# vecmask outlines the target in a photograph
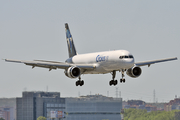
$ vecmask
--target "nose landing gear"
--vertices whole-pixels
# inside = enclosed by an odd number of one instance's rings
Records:
[[[116,75],[116,71],[114,71],[116,70],[112,71],[111,75],[112,73],[112,79],[113,80],[109,81],[109,85],[112,86],[112,85],[116,86],[118,83],[118,81],[116,80],[114,80]],[[124,75],[125,77],[124,73],[126,70],[127,69],[123,69],[119,71],[122,73],[122,78],[120,79],[120,83],[125,83]]]
[[[121,84],[123,81],[125,84],[125,79],[123,78],[124,79],[120,79]]]
[[[123,77],[125,76],[124,73],[125,70],[123,70],[121,71],[122,75],[122,79],[120,79],[120,83],[124,82],[125,84],[125,79]]]

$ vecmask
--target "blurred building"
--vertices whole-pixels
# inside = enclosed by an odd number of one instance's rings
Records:
[[[4,111],[0,110],[0,118],[2,118],[6,120],[10,120],[10,112],[8,111]]]
[[[12,107],[0,107],[0,118],[2,118],[6,120],[14,120],[14,108]]]
[[[145,105],[146,103],[144,101],[140,100],[129,100],[127,101],[128,105],[132,106],[130,105],[139,105],[137,106],[141,105]]]
[[[132,108],[137,109],[142,109],[142,110],[146,109],[147,111],[148,112],[153,111],[157,111],[157,107],[155,106],[146,104],[144,101],[140,100],[129,100],[125,103],[124,104],[123,108],[126,109]]]
[[[157,107],[155,106],[150,105],[146,105],[145,108],[147,111],[147,112],[156,111],[157,111]]]
[[[16,104],[17,108],[16,117],[17,117],[16,120],[38,120],[36,119],[40,116],[45,116],[47,119],[48,120],[55,118],[62,118],[65,110],[65,100],[64,98],[60,98],[60,93],[58,92],[23,92],[22,98],[16,98]]]
[[[144,105],[140,105],[139,104],[138,109],[143,109],[141,110],[146,109],[146,106]]]
[[[7,111],[10,115],[10,120],[15,120],[16,116],[15,117],[16,113],[15,115],[16,111],[16,98],[0,98],[0,106],[1,116],[3,112],[4,113],[7,113]]]
[[[180,98],[174,98],[176,99],[172,100],[168,103],[164,104],[164,110],[166,111],[168,111],[177,110],[175,109],[180,110],[180,106],[179,108],[180,104]]]
[[[116,98],[108,97],[100,95],[88,95],[86,96],[82,96],[78,98],[66,98],[66,120],[121,120],[120,112],[122,108],[122,99],[120,98]]]
[[[83,96],[76,98],[60,98],[60,93],[58,92],[23,92],[22,98],[16,98],[16,104],[17,108],[16,116],[17,116],[16,120],[37,120],[38,116],[43,116],[47,118],[47,120],[121,120],[120,112],[122,108],[122,99],[120,98],[116,98],[108,97],[100,95],[93,95]]]

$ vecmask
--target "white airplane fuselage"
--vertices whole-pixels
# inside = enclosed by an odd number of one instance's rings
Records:
[[[120,56],[128,56],[132,55],[131,53],[125,50],[117,50],[113,51],[97,52],[94,53],[82,54],[81,54],[73,56],[73,57],[66,60],[67,63],[80,64],[95,64],[93,65],[97,68],[94,70],[88,70],[83,73],[84,74],[103,74],[111,72],[114,70],[119,71],[123,69],[128,69],[133,67],[134,65],[134,58],[125,58],[121,59]]]

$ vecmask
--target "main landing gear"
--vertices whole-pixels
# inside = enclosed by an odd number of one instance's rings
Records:
[[[79,80],[77,81],[75,82],[77,83],[75,83],[77,87],[79,85],[82,86],[84,85],[84,81],[80,79],[82,78],[79,76]]]
[[[116,80],[114,80],[114,79],[116,75],[116,71],[113,71],[112,74],[112,80],[110,81],[109,82],[110,87],[111,85],[115,85],[113,86],[117,85],[118,81]]]
[[[113,86],[117,85],[118,81],[116,80],[114,80],[116,75],[116,71],[114,71],[110,74],[112,74],[112,79],[113,80],[109,81],[109,84],[110,86],[115,85]],[[122,79],[120,79],[120,83],[125,83],[125,79],[123,77],[125,76],[124,73],[126,70],[122,70],[120,71],[122,74]]]

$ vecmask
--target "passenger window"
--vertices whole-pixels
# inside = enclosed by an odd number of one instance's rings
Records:
[[[124,57],[122,56],[118,57],[121,59]]]
[[[125,56],[125,58],[128,58],[128,56]]]

